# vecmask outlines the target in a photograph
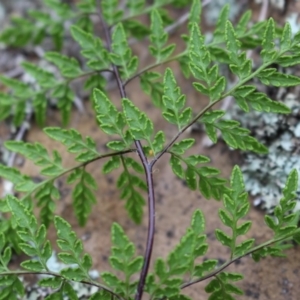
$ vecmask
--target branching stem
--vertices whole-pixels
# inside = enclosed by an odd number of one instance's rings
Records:
[[[95,70],[83,73],[73,78],[70,78],[66,80],[67,85],[68,84],[73,81],[86,77],[98,74],[105,72],[109,72],[112,73],[112,70],[105,68],[107,69],[103,69]]]
[[[183,289],[194,284],[198,283],[215,276],[225,269],[230,265],[236,261],[261,249],[270,245],[281,241],[286,240],[291,237],[292,237],[292,234],[289,238],[289,236],[285,236],[280,238],[270,240],[266,242],[251,249],[247,252],[234,258],[229,260],[223,264],[217,269],[198,279],[186,283],[181,286],[181,289]]]
[[[148,191],[148,230],[147,237],[146,248],[144,256],[144,261],[135,297],[135,300],[141,300],[143,293],[144,286],[150,263],[152,252],[154,239],[155,221],[155,200],[153,178],[152,173],[152,169],[153,165],[149,163],[145,154],[141,143],[138,139],[134,141],[136,149],[145,171],[146,176],[146,180]],[[108,50],[112,53],[111,38],[109,28],[105,22],[101,13],[100,5],[100,1],[98,1],[99,11],[99,16],[105,35],[106,42]],[[119,71],[116,65],[112,65],[113,70],[120,94],[121,98],[126,98],[125,86],[122,81]]]
[[[2,272],[1,271],[0,276],[7,276],[16,275],[14,276],[30,275],[34,274],[37,275],[45,275],[57,277],[61,278],[64,280],[66,280],[67,279],[63,276],[59,274],[49,271],[8,271],[6,272]],[[81,280],[80,283],[86,284],[97,287],[108,292],[115,297],[120,300],[125,300],[125,299],[117,294],[107,287],[95,281]]]
[[[70,168],[65,170],[61,173],[46,180],[41,182],[35,186],[32,190],[25,195],[21,200],[26,198],[29,196],[39,188],[44,185],[66,174],[75,170],[76,169],[87,166],[87,165],[103,158],[111,157],[125,154],[129,153],[134,152],[137,150],[135,149],[130,149],[121,151],[115,152],[111,152],[101,155],[99,155],[87,161]]]
[[[161,4],[156,4],[149,6],[141,12],[136,13],[134,14],[130,14],[124,17],[120,20],[117,22],[122,22],[147,14],[152,11],[152,10],[162,8],[160,7],[165,6],[172,3],[172,0],[168,0],[170,1],[165,1]],[[117,24],[115,22],[114,24],[109,27],[110,28]]]
[[[184,51],[180,53],[167,59],[160,62],[154,63],[149,65],[143,69],[142,69],[135,74],[124,82],[123,86],[125,87],[127,84],[136,78],[140,76],[146,72],[150,70],[163,64],[165,64],[172,61],[180,59],[182,57],[187,54],[187,51]]]
[[[225,93],[217,100],[206,105],[190,122],[179,131],[165,147],[151,162],[150,164],[153,166],[172,146],[180,136],[183,133],[190,127],[197,122],[198,118],[199,119],[216,104],[218,103],[228,96],[232,95],[233,92],[247,82],[253,78],[263,70],[269,66],[275,61],[276,61],[277,57],[271,61],[267,63],[262,64],[257,70],[247,77],[242,80],[241,80],[231,89]],[[277,55],[281,55],[283,53],[281,53]]]

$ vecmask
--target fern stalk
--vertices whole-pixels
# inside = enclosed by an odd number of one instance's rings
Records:
[[[139,140],[134,141],[137,151],[145,171],[146,177],[146,181],[148,189],[148,230],[147,237],[146,248],[144,256],[144,262],[139,280],[137,291],[135,296],[135,300],[139,300],[142,299],[143,292],[144,286],[150,263],[152,252],[154,239],[155,223],[155,200],[153,178],[152,173],[153,165],[148,163],[148,161],[141,144]],[[123,82],[122,82],[119,71],[116,65],[113,64],[112,66],[115,77],[119,90],[121,98],[126,98],[126,93]],[[105,35],[107,46],[109,51],[112,51],[110,34],[108,26],[105,23],[101,14],[100,4],[100,0],[98,2],[99,16]]]

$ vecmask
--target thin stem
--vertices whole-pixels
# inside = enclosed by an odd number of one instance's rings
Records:
[[[92,159],[89,160],[80,164],[65,170],[61,173],[37,184],[34,188],[23,197],[22,200],[26,198],[32,194],[35,191],[42,186],[52,181],[57,179],[62,176],[76,169],[87,166],[89,164],[103,158],[111,157],[128,153],[134,152],[137,150],[135,149],[130,149],[121,151],[116,152],[112,152],[97,156]]]
[[[128,176],[128,186],[131,187],[129,188],[133,190],[134,189],[134,185],[132,181],[132,179],[129,172],[128,168],[126,164],[123,156],[121,156],[121,161],[124,169]]]
[[[90,72],[83,73],[77,76],[78,77],[68,78],[63,80],[54,85],[49,88],[45,88],[38,91],[35,92],[39,94],[44,94],[44,95],[48,92],[56,88],[61,85],[68,85],[72,82],[82,78],[100,73],[105,72],[112,72],[112,70],[108,69],[99,69],[101,70],[88,71]],[[33,112],[30,112],[26,118],[25,125],[24,124],[23,122],[21,130],[19,131],[26,131],[27,128],[24,128],[22,127],[26,126],[26,121],[29,122],[33,114]],[[18,99],[18,102],[26,102],[27,100],[18,96],[13,96]],[[12,155],[13,156],[12,161],[8,163],[8,165],[9,167],[15,157]],[[34,97],[33,95],[32,99]]]
[[[153,179],[152,172],[152,165],[148,161],[143,149],[141,142],[139,140],[135,140],[136,149],[145,171],[146,176],[146,180],[148,191],[148,230],[147,237],[146,248],[144,256],[144,261],[135,297],[135,300],[140,300],[142,297],[147,274],[149,269],[153,246],[154,239],[155,219],[155,200]],[[109,28],[105,22],[101,13],[100,4],[100,0],[98,0],[99,14],[100,21],[104,30],[108,50],[112,53],[111,38]],[[126,98],[126,94],[125,87],[121,79],[119,71],[116,65],[112,64],[113,71],[116,79],[121,98]]]
[[[125,87],[129,82],[138,77],[144,73],[152,69],[161,65],[172,61],[177,60],[187,54],[187,52],[186,50],[178,54],[160,62],[157,62],[150,65],[139,71],[131,77],[126,80],[123,85]]]
[[[130,14],[124,17],[116,23],[112,24],[109,28],[110,28],[116,25],[117,23],[126,21],[131,19],[134,18],[144,15],[150,12],[155,9],[157,9],[161,7],[165,6],[172,3],[172,0],[168,0],[170,1],[166,1],[161,4],[157,4],[146,7],[143,11],[134,14]]]
[[[155,200],[153,180],[152,169],[152,165],[148,163],[147,159],[143,151],[141,144],[136,144],[139,155],[143,165],[146,175],[146,179],[148,190],[148,228],[146,248],[144,256],[144,262],[142,270],[140,276],[137,292],[135,296],[135,300],[139,300],[142,298],[143,290],[145,283],[146,278],[149,268],[152,252],[154,239],[155,223]]]
[[[81,74],[75,77],[71,78],[67,80],[66,79],[66,83],[70,83],[72,81],[79,80],[77,79],[83,78],[87,76],[91,76],[99,73],[108,72],[112,73],[113,71],[110,69],[105,68],[103,69],[91,71],[84,73]]]
[[[275,243],[285,240],[286,240],[293,236],[296,233],[294,233],[289,236],[282,237],[277,239],[273,239],[264,243],[253,248],[247,252],[232,259],[228,261],[223,264],[217,269],[200,278],[193,281],[189,282],[186,283],[181,286],[181,289],[183,289],[194,284],[198,283],[215,276],[218,274],[230,265],[236,261],[263,248]]]
[[[17,276],[24,275],[33,275],[31,274],[38,275],[45,275],[57,277],[69,281],[68,279],[61,275],[50,271],[8,271],[6,272],[2,272],[1,271],[0,276],[9,276],[13,275]],[[120,296],[107,287],[101,284],[94,281],[82,280],[81,279],[80,283],[86,284],[97,287],[108,292],[118,299],[121,300],[126,300]]]
[[[173,56],[162,61],[151,64],[144,68],[139,71],[131,77],[126,80],[123,85],[125,86],[134,79],[138,77],[144,73],[154,68],[172,61],[177,60],[188,54],[188,51],[186,50],[183,51]],[[211,43],[206,46],[206,47],[210,47],[220,43]]]
[[[188,50],[187,49],[175,55],[162,61],[154,63],[142,69],[135,74],[124,82],[123,86],[125,86],[134,79],[138,77],[144,73],[154,68],[172,61],[177,60],[184,56],[188,54]],[[216,46],[220,44],[222,44],[225,42],[212,42],[206,45],[207,48]],[[238,37],[239,39],[246,38],[246,37],[251,35],[252,34],[248,32],[243,35]],[[210,2],[209,0],[204,2],[203,1],[202,8]]]
[[[172,146],[183,132],[184,132],[191,126],[200,118],[210,109],[225,98],[232,94],[235,90],[253,78],[258,74],[264,69],[270,65],[275,61],[276,61],[277,57],[275,59],[269,62],[264,64],[260,67],[254,72],[250,75],[244,79],[240,81],[231,89],[220,97],[220,99],[210,103],[201,110],[192,120],[192,121],[182,128],[165,147],[151,162],[152,167]]]
[[[170,34],[170,33],[174,32],[177,28],[188,20],[190,15],[190,12],[186,12],[185,14],[180,17],[180,18],[170,25],[169,25],[166,27],[164,29],[165,32]],[[140,42],[143,40],[138,40],[134,38],[130,38],[128,41],[128,44],[131,45],[138,42]],[[211,0],[206,0],[202,2],[202,7],[206,6]],[[149,36],[145,36],[144,39],[150,38],[149,37]],[[121,23],[124,20],[120,20]]]
[[[165,32],[171,33],[173,31],[182,24],[189,20],[190,15],[190,11],[188,11],[180,17],[177,21],[170,25],[165,28]],[[203,0],[201,4],[202,8],[208,5],[211,1],[212,0]]]

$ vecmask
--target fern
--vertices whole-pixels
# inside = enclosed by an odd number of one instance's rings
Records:
[[[238,239],[248,233],[252,222],[245,219],[251,207],[239,166],[234,167],[229,181],[221,176],[221,170],[211,166],[209,157],[193,152],[194,138],[181,136],[196,122],[203,124],[208,137],[216,144],[218,131],[226,144],[233,149],[266,153],[268,149],[251,136],[251,132],[234,120],[222,119],[226,112],[216,107],[225,97],[232,96],[240,108],[246,112],[252,109],[269,113],[289,114],[290,110],[284,103],[270,99],[253,84],[255,80],[266,86],[291,87],[300,85],[300,77],[281,72],[283,68],[299,64],[300,32],[292,37],[290,25],[279,28],[272,19],[251,25],[251,11],[245,12],[235,26],[228,20],[229,4],[221,10],[211,42],[207,43],[200,26],[202,8],[201,1],[156,0],[150,6],[143,0],[126,0],[123,8],[117,0],[102,0],[99,5],[93,0],[79,1],[74,7],[56,0],[43,0],[49,10],[29,12],[29,19],[18,18],[12,19],[12,26],[1,32],[0,41],[9,46],[20,47],[31,43],[39,44],[50,35],[55,47],[45,54],[45,59],[57,68],[59,76],[31,62],[22,63],[23,70],[33,78],[34,84],[30,85],[18,80],[1,76],[0,81],[7,89],[8,93],[0,92],[0,120],[12,119],[15,126],[21,126],[26,116],[26,106],[32,110],[38,124],[43,127],[47,119],[48,102],[54,99],[61,113],[63,125],[67,125],[75,95],[71,83],[78,81],[81,87],[91,92],[91,99],[97,125],[110,139],[105,145],[111,152],[100,153],[96,143],[91,137],[85,137],[74,128],[49,127],[43,128],[45,134],[51,139],[65,146],[67,153],[74,156],[74,165],[67,169],[58,151],[49,152],[42,144],[19,141],[6,141],[5,146],[9,151],[18,153],[39,167],[43,180],[36,184],[30,177],[11,167],[0,165],[0,177],[11,182],[19,196],[6,195],[0,202],[0,210],[4,215],[0,222],[3,231],[0,235],[0,299],[17,299],[26,293],[19,277],[25,274],[48,275],[37,283],[52,290],[46,299],[79,299],[72,282],[94,286],[98,289],[89,299],[141,300],[145,292],[150,299],[191,300],[182,290],[204,280],[208,281],[205,290],[211,299],[233,299],[244,292],[234,283],[243,279],[243,275],[225,270],[228,266],[249,254],[256,262],[267,256],[284,256],[284,250],[295,242],[300,243],[299,215],[295,210],[295,194],[299,183],[296,169],[289,174],[280,204],[274,209],[274,216],[265,215],[265,223],[274,233],[273,238],[258,245],[254,238]],[[119,224],[113,223],[111,231],[112,246],[109,261],[114,272],[102,271],[99,281],[91,280],[92,257],[84,251],[83,244],[66,220],[56,215],[56,201],[61,198],[55,180],[66,175],[66,183],[72,185],[73,209],[80,225],[84,227],[97,200],[95,192],[98,188],[98,178],[93,178],[86,166],[103,159],[102,174],[118,171],[117,188],[130,218],[136,223],[142,223],[145,203],[148,203],[148,233],[144,256],[137,256],[135,247]],[[209,250],[205,228],[206,217],[200,209],[193,212],[190,225],[174,249],[164,258],[157,258],[151,270],[150,266],[155,230],[155,203],[154,166],[165,154],[169,155],[169,164],[175,176],[186,182],[187,187],[206,198],[220,201],[224,205],[217,213],[226,229],[216,227],[215,238],[230,251],[226,261],[221,266],[216,259],[203,259]],[[141,103],[134,103],[126,94],[127,84],[138,78],[142,89],[160,111],[164,120],[177,128],[177,133],[171,138],[158,128],[141,108]],[[185,46],[183,52],[176,52],[176,45],[171,42],[166,26],[174,23],[168,11],[169,5],[181,9],[188,4],[190,10],[183,40]],[[183,88],[178,85],[176,73],[169,67],[162,73],[152,69],[176,60],[184,77],[192,78],[194,91],[207,99],[202,109],[189,107]],[[57,273],[50,271],[47,264],[54,248],[47,238],[48,229],[53,222],[57,236],[58,259],[68,266]],[[142,68],[130,42],[130,36],[140,40],[149,38],[149,52],[154,60]],[[72,37],[80,48],[80,59],[62,54],[64,35]],[[120,103],[115,103],[108,94],[104,72],[113,73],[120,95]],[[23,253],[30,258],[21,262],[19,270],[10,270],[10,264],[13,249]],[[261,65],[253,70],[253,61],[246,56],[246,50],[260,47]],[[227,66],[236,83],[230,86],[220,67],[221,63]],[[103,35],[99,34],[92,15],[98,16]],[[149,23],[140,22],[143,15],[148,15]],[[39,219],[34,215],[39,207]]]

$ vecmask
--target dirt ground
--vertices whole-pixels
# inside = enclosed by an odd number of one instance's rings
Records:
[[[168,164],[168,157],[163,157],[157,164],[154,172],[156,205],[156,228],[155,241],[152,262],[158,257],[166,257],[169,252],[177,243],[189,225],[192,214],[195,209],[201,209],[206,217],[206,231],[210,247],[206,257],[218,259],[222,263],[228,258],[229,252],[214,238],[214,231],[218,226],[223,228],[218,216],[218,210],[222,204],[213,200],[207,201],[197,192],[190,191],[181,180],[175,178]],[[111,244],[110,239],[110,229],[113,222],[118,222],[136,245],[139,254],[144,254],[147,231],[147,215],[145,206],[145,217],[141,225],[137,226],[130,221],[124,208],[124,203],[119,200],[119,192],[115,188],[116,179],[118,172],[105,176],[101,172],[102,161],[89,165],[88,169],[97,180],[99,187],[97,194],[97,202],[87,224],[83,229],[79,227],[72,211],[71,189],[60,178],[59,183],[62,196],[58,203],[57,214],[67,219],[71,224],[73,228],[84,241],[85,249],[94,259],[94,268],[101,272],[111,269],[108,263],[108,258]],[[236,262],[227,269],[232,272],[241,272],[246,278],[237,285],[245,291],[245,295],[236,298],[245,300],[256,299],[293,300],[300,299],[300,255],[299,246],[287,251],[287,258],[267,258],[256,264],[249,256]],[[228,177],[234,164],[240,163],[238,152],[228,150],[228,147],[220,142],[217,146],[208,149],[202,146],[202,134],[198,133],[184,135],[196,138],[196,143],[191,152],[211,157],[212,165],[222,170],[222,175]],[[96,141],[99,151],[106,152],[105,144],[108,140],[96,125],[94,114],[90,107],[90,102],[85,102],[85,112],[81,113],[74,109],[69,127],[77,129],[83,136],[90,136]],[[169,139],[176,133],[176,129],[166,123],[160,116],[159,111],[150,104],[149,98],[140,92],[138,81],[136,80],[128,85],[127,90],[128,97],[149,115],[154,122],[156,130],[164,130]],[[48,139],[41,129],[33,125],[26,137],[27,142],[40,142],[50,150],[57,149],[62,155],[65,168],[74,165],[73,157],[66,152],[64,147]],[[252,228],[247,237],[254,237],[258,244],[270,238],[271,233],[264,223],[263,212],[253,206],[247,218],[253,221]],[[181,78],[177,64],[172,64],[173,70],[178,76],[183,93],[187,94],[188,103],[198,112],[205,103],[205,99],[201,99],[193,89],[191,83]],[[209,282],[204,282],[187,288],[184,292],[195,300],[207,299],[208,297],[203,288]],[[36,178],[39,170],[28,161],[17,158],[16,162],[21,171]],[[49,110],[47,120],[47,126],[61,126],[61,121],[58,112],[54,110]],[[144,48],[135,49],[143,59],[143,65],[149,61]],[[119,95],[116,89],[109,94],[114,103],[119,103]],[[6,128],[1,125],[0,134],[5,140]],[[55,241],[55,235],[51,230],[50,239]]]

